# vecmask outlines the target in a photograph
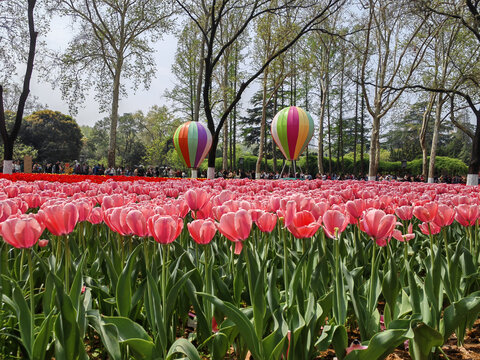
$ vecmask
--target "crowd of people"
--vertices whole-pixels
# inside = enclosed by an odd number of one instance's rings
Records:
[[[119,167],[106,167],[100,163],[93,166],[86,163],[75,162],[70,164],[57,161],[58,162],[45,164],[37,163],[33,164],[32,173],[72,174],[84,175],[131,176],[161,177],[180,178],[190,177],[190,173],[184,170],[169,168],[171,167],[148,166],[146,167],[142,165],[131,167],[117,166]],[[363,175],[327,173],[323,174],[318,173],[314,176],[300,170],[294,174],[291,172],[269,172],[263,171],[260,175],[260,179],[269,179],[273,180],[278,179],[292,178],[308,180],[316,179],[329,180],[368,180],[368,176]],[[214,176],[227,179],[256,179],[255,171],[247,171],[241,169],[239,170],[226,170],[218,171]],[[425,182],[426,179],[421,175],[414,176],[407,174],[402,176],[377,174],[376,180],[379,181]],[[433,179],[437,183],[450,183],[457,184],[466,182],[465,176],[458,176],[442,175]],[[23,165],[20,161],[14,161],[13,166],[13,172],[24,172]],[[207,178],[207,171],[198,170],[198,178]]]

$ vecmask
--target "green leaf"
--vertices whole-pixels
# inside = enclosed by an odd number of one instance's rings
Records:
[[[56,338],[55,345],[55,356],[56,360],[65,360],[86,359],[88,358],[86,354],[83,342],[83,336],[80,332],[77,322],[75,309],[69,296],[65,293],[62,281],[56,275],[54,278],[56,290],[56,298],[59,314],[55,322],[55,334]]]
[[[155,347],[154,342],[143,339],[139,339],[134,338],[128,339],[123,341],[123,343],[128,345],[135,359],[140,360],[149,360],[158,359],[159,357],[155,352]]]
[[[406,329],[388,329],[382,332],[381,332],[374,335],[368,344],[368,348],[364,350],[353,350],[349,355],[345,357],[345,360],[375,360],[384,359],[389,353],[393,352],[395,348],[404,342],[407,338],[405,337]]]
[[[172,314],[175,307],[176,301],[179,295],[179,293],[182,288],[190,277],[196,270],[197,269],[193,269],[183,275],[172,287],[169,292],[167,296],[166,307],[167,312],[166,313],[167,319],[165,319],[167,323],[171,317]]]
[[[345,356],[345,350],[348,346],[348,337],[346,329],[343,325],[338,325],[334,327],[333,332],[332,341],[332,345],[335,351],[336,357],[337,355],[338,360],[343,360]]]
[[[110,316],[105,316],[101,319],[107,324],[112,324],[116,326],[118,330],[119,340],[123,341],[134,338],[143,339],[143,340],[152,341],[151,337],[147,333],[142,326],[128,318],[124,317]]]
[[[17,283],[12,281],[13,287],[13,300],[15,304],[21,339],[22,339],[22,343],[29,357],[32,358],[33,346],[33,326],[31,312],[23,294],[19,287]],[[30,294],[31,297],[34,294]]]
[[[117,308],[120,316],[128,317],[131,309],[132,294],[131,283],[132,267],[137,254],[141,247],[137,246],[136,248],[130,255],[123,270],[118,279],[116,290],[116,294]]]
[[[186,355],[189,360],[201,360],[201,359],[196,349],[190,342],[185,339],[181,338],[179,338],[173,343],[168,352],[166,360],[170,360],[174,359],[173,355],[177,354],[175,353],[180,353]]]
[[[212,359],[215,360],[222,360],[224,359],[226,354],[230,347],[230,345],[228,337],[223,332],[219,332],[214,335],[213,334],[212,353]]]
[[[150,326],[154,335],[158,335],[158,338],[160,342],[160,346],[165,350],[167,346],[166,344],[167,342],[166,331],[162,314],[162,304],[160,294],[158,289],[157,284],[153,278],[152,274],[147,270],[147,295],[145,298],[145,306],[147,318],[149,320]]]
[[[443,330],[443,338],[445,342],[453,332],[457,331],[457,338],[461,344],[463,341],[466,328],[470,323],[476,319],[480,311],[480,298],[477,292],[456,302],[447,307],[444,312],[443,323],[440,325]]]
[[[49,343],[52,333],[53,327],[56,317],[52,313],[46,317],[41,324],[39,332],[36,335],[33,347],[32,360],[44,360],[47,347]]]
[[[237,307],[232,304],[223,301],[212,295],[203,293],[198,294],[202,296],[207,300],[211,302],[225,314],[229,318],[237,325],[240,335],[242,336],[255,359],[262,360],[263,358],[259,345],[260,341],[255,336],[255,331],[254,327],[251,322]]]
[[[98,310],[94,310],[89,313],[89,322],[95,329],[99,335],[102,342],[109,354],[113,360],[120,360],[122,359],[118,335],[118,330],[114,324],[107,324],[103,322],[99,314]]]
[[[414,336],[413,340],[414,341],[410,340],[410,353],[413,360],[428,360],[430,354],[433,347],[442,346],[443,342],[443,338],[441,334],[437,331],[429,326],[423,323],[422,323],[414,328]]]

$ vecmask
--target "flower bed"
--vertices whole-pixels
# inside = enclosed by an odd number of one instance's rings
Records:
[[[416,359],[425,359],[442,351],[442,347],[455,334],[459,346],[464,341],[467,328],[473,325],[480,311],[478,220],[480,216],[478,187],[438,184],[313,181],[187,180],[119,179],[102,182],[65,175],[54,175],[51,182],[42,174],[0,179],[0,234],[5,241],[1,245],[2,333],[0,337],[0,354],[29,359],[84,359],[94,345],[99,355],[115,359],[172,359],[179,353],[190,359],[210,358],[261,359],[314,359],[329,348],[340,359],[381,359],[399,347]],[[347,334],[353,332],[359,334],[356,343]]]

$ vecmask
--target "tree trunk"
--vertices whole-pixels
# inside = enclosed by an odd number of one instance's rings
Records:
[[[323,160],[324,154],[323,139],[325,110],[326,102],[326,92],[323,86],[322,85],[321,94],[321,99],[320,110],[319,123],[318,146],[318,156],[317,160],[318,170],[319,174],[324,174]]]
[[[364,123],[364,122],[365,100],[363,94],[362,92],[361,105],[361,114],[360,118],[361,122],[360,127],[360,173],[363,178],[364,175],[364,158],[365,144]]]
[[[476,120],[476,127],[474,136],[472,140],[472,147],[471,158],[468,171],[467,180],[467,185],[476,186],[478,185],[478,175],[480,168],[480,110],[475,110]]]
[[[357,173],[357,151],[358,129],[358,119],[359,97],[359,65],[357,65],[356,83],[355,98],[355,114],[354,133],[354,137],[353,158],[353,174],[356,175]]]
[[[259,151],[256,165],[255,174],[255,178],[258,179],[260,178],[261,167],[261,163],[264,155],[265,143],[266,116],[267,96],[268,96],[267,91],[268,71],[268,67],[265,71],[263,81],[263,88],[262,111],[261,125],[260,136]]]
[[[374,114],[372,124],[372,132],[370,146],[369,172],[368,179],[370,181],[375,181],[378,170],[379,159],[377,159],[378,154],[380,149],[378,148],[379,140],[380,120],[379,116]]]
[[[15,118],[15,122],[10,134],[8,134],[5,121],[3,99],[3,87],[0,85],[0,131],[4,144],[4,160],[3,173],[12,173],[12,166],[14,143],[20,130],[26,102],[30,91],[30,82],[33,71],[36,46],[36,42],[38,34],[35,30],[34,21],[34,9],[36,4],[36,0],[28,0],[28,8],[27,12],[29,35],[29,50],[22,91],[19,101]]]
[[[271,141],[272,147],[273,168],[273,172],[276,173],[277,171],[277,164],[276,149],[276,145],[274,141]],[[275,93],[274,102],[274,106],[273,113],[275,114],[277,113],[278,105],[278,100],[277,93]]]
[[[229,56],[226,51],[224,60],[223,89],[223,100],[224,112],[226,112],[228,108],[228,60]],[[222,163],[222,170],[225,171],[228,169],[228,121],[225,121],[223,128],[223,140]]]
[[[444,101],[444,94],[438,94],[435,115],[434,131],[433,134],[431,148],[429,165],[428,176],[428,183],[434,183],[435,167],[435,163],[436,153],[439,135],[440,125],[441,123],[442,109]]]
[[[120,59],[117,63],[116,72],[114,77],[113,92],[112,104],[111,115],[110,134],[109,139],[108,162],[108,167],[115,167],[116,155],[116,140],[118,117],[119,96],[120,88],[120,77],[122,65],[122,61]]]
[[[200,60],[200,64],[198,73],[198,77],[196,87],[195,101],[194,108],[194,121],[199,121],[199,117],[201,98],[201,92],[203,80],[204,59],[205,45],[205,39],[202,35],[201,51]]]
[[[342,67],[341,71],[340,90],[339,118],[338,142],[337,161],[337,165],[340,165],[339,169],[339,173],[343,174],[344,168],[343,145],[343,103],[344,85],[345,63],[345,55],[343,50],[342,53]]]
[[[426,139],[426,135],[428,127],[428,123],[430,118],[430,114],[434,103],[436,94],[435,93],[431,93],[428,105],[423,114],[422,125],[419,136],[419,140],[422,151],[422,175],[426,179],[428,174],[428,182],[430,182],[429,172],[427,172],[427,164],[428,160],[427,155]],[[433,147],[433,141],[432,143],[432,149]]]

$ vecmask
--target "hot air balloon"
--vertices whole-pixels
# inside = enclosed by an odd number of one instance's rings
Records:
[[[196,177],[196,170],[205,158],[212,144],[212,137],[210,132],[206,126],[198,122],[189,121],[179,126],[176,130],[173,137],[173,141],[177,152],[187,167],[192,168],[192,177]]]
[[[290,106],[279,111],[274,118],[271,125],[271,131],[273,139],[287,160],[291,160],[295,169],[295,162],[306,148],[312,137],[314,132],[314,123],[312,118],[308,112],[296,106]]]

